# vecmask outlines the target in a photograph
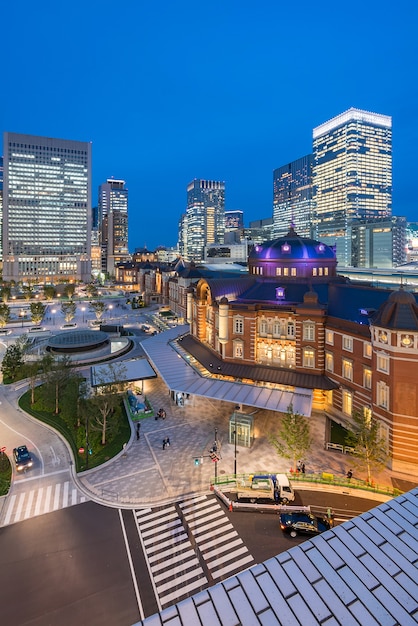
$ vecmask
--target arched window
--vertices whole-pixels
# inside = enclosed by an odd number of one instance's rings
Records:
[[[240,316],[236,316],[233,318],[233,322],[234,334],[243,334],[244,330],[244,319]]]

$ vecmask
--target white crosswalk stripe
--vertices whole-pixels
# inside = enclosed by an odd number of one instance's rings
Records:
[[[214,496],[199,496],[179,503],[178,507],[171,505],[157,511],[152,509],[140,510],[135,511],[137,525],[145,551],[151,574],[162,608],[201,589],[207,588],[211,583],[224,577],[228,577],[255,563],[253,558],[233,527],[224,511]]]
[[[87,501],[86,496],[73,487],[71,481],[66,481],[53,485],[49,484],[35,489],[28,489],[17,494],[14,494],[7,499],[4,505],[2,519],[0,517],[0,527],[5,526],[34,517]],[[69,496],[71,492],[71,499]]]

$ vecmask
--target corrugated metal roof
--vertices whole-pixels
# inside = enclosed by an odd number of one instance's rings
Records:
[[[418,552],[418,488],[396,498],[266,561],[209,588],[140,622],[145,626],[273,626],[410,626],[418,624],[418,583],[417,574]]]
[[[185,334],[189,328],[187,324],[166,331],[143,341],[142,345],[145,352],[156,368],[170,390],[181,392],[258,408],[265,408],[285,413],[291,403],[294,411],[306,416],[310,416],[312,408],[312,389],[294,386],[289,389],[268,388],[264,385],[250,384],[203,377],[192,366],[193,356],[188,357],[188,363],[169,343],[176,338]]]

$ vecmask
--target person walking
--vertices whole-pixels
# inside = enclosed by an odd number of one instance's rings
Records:
[[[305,464],[306,463],[302,462],[301,467],[301,471],[304,475],[305,473]]]
[[[348,470],[346,475],[348,480],[350,481],[353,475],[353,473],[351,469]]]
[[[140,428],[141,424],[138,422],[136,425],[136,439],[139,440],[140,438]]]

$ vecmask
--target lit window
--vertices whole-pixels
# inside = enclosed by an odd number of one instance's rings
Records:
[[[325,267],[324,270],[324,275],[327,276],[328,276],[329,272],[329,268],[327,267]]]
[[[305,348],[303,351],[303,366],[312,368],[315,366],[314,359],[314,350],[310,348]]]
[[[285,267],[284,269],[283,267],[283,274],[284,276],[288,276],[289,274],[289,268]]]
[[[260,335],[266,335],[268,330],[267,320],[263,319],[260,322],[260,331],[259,329]]]
[[[342,377],[348,380],[351,381],[353,380],[353,365],[352,361],[343,358],[342,363]]]
[[[296,268],[291,268],[291,276],[296,276]]]
[[[370,407],[366,406],[364,406],[363,409],[363,415],[368,426],[370,426],[372,417],[372,411]]]
[[[280,267],[276,267],[276,276],[281,276],[282,272],[281,271],[282,268]]]
[[[367,358],[371,358],[372,356],[372,344],[369,342],[364,342],[363,345],[363,356]]]
[[[367,389],[371,389],[372,387],[372,372],[369,368],[364,368],[363,371],[363,386]]]
[[[303,325],[303,339],[309,341],[314,341],[315,337],[315,327],[314,323],[306,322]]]
[[[352,403],[353,399],[352,392],[351,392],[347,390],[343,390],[342,395],[342,409],[345,414],[350,415],[352,414]]]
[[[379,381],[377,384],[377,404],[381,407],[387,409],[389,408],[389,388],[384,381]]]
[[[330,345],[334,345],[334,332],[330,330],[327,330],[325,334],[325,342]]]
[[[234,344],[234,357],[237,358],[243,358],[243,343],[240,341],[235,341]]]
[[[386,355],[382,354],[378,354],[377,356],[376,367],[379,372],[382,372],[388,374],[389,372],[389,357]]]
[[[344,335],[343,338],[342,342],[342,346],[344,350],[352,352],[353,350],[353,338],[349,336]]]
[[[313,276],[317,276],[317,269],[318,268],[314,267],[312,269],[312,274]]]
[[[287,333],[288,337],[293,338],[295,335],[295,326],[293,322],[289,322],[287,326]]]
[[[332,353],[328,352],[326,352],[325,355],[325,369],[330,372],[333,372],[334,370],[334,357]]]
[[[239,317],[235,317],[234,320],[234,333],[237,334],[241,334],[243,333],[244,325],[243,318]]]

